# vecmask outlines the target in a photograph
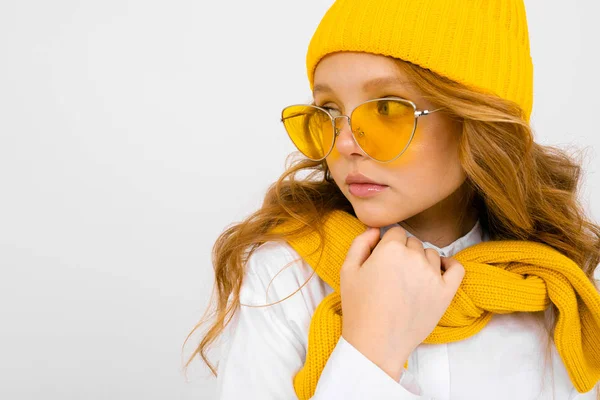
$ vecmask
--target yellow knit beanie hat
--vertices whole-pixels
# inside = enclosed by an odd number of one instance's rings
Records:
[[[404,60],[428,69],[453,80],[517,103],[523,110],[528,121],[531,114],[533,102],[533,66],[530,53],[528,28],[523,0],[337,0],[326,13],[319,25],[310,43],[307,56],[307,72],[312,90],[315,69],[319,61],[328,54],[341,51],[354,51],[385,55]]]

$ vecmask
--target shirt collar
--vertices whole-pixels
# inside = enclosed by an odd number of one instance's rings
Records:
[[[489,240],[487,233],[483,231],[480,221],[478,219],[477,221],[470,231],[450,244],[442,248],[440,248],[429,242],[423,242],[423,248],[432,248],[438,251],[439,255],[445,257],[450,257],[464,249],[480,242]],[[400,226],[396,223],[380,228],[380,238],[389,229],[394,226]],[[416,236],[405,229],[408,237],[414,237]]]

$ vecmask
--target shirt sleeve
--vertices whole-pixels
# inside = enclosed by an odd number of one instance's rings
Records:
[[[299,332],[305,332],[309,329],[297,329],[298,320],[309,322],[314,308],[320,299],[309,294],[316,289],[308,287],[306,292],[301,291],[295,294],[296,299],[288,304],[298,304],[287,308],[280,306],[292,297],[276,305],[264,307],[241,306],[236,312],[224,332],[221,340],[217,382],[217,400],[237,400],[243,398],[267,400],[297,400],[292,380],[305,363],[307,338],[301,337]],[[361,400],[368,399],[394,400],[428,399],[418,395],[420,390],[411,374],[406,369],[398,383],[349,343],[341,336],[319,380],[313,400]],[[240,303],[250,305],[264,305],[266,289],[276,292],[283,287],[283,294],[300,282],[268,279],[275,271],[286,265],[293,256],[288,248],[272,246],[256,252],[249,258],[240,296]],[[307,313],[299,318],[294,313]],[[315,302],[308,308],[303,305]]]
[[[417,399],[424,400],[429,399],[429,397],[420,396],[421,390],[415,378],[408,370],[404,370],[399,382],[397,382],[342,337],[341,336],[323,371],[312,400],[322,400],[329,399],[336,400],[349,399],[354,400],[374,398],[384,400],[413,400]]]
[[[256,399],[267,400],[275,399],[284,400],[297,399],[293,386],[293,377],[302,366],[305,355],[302,343],[280,314],[281,308],[275,309],[277,305],[262,307],[252,307],[241,305],[224,331],[220,348],[221,352],[217,372],[217,399],[222,400]],[[262,263],[278,263],[280,269],[285,263],[285,258],[275,246],[269,251],[261,250],[254,253],[248,261],[240,295],[240,303],[250,305],[264,305],[273,301],[265,301],[266,288],[269,282],[262,273],[270,266]]]

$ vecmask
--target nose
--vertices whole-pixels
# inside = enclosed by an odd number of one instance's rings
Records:
[[[355,139],[351,130],[350,118],[344,115],[335,117],[336,136],[337,135],[335,146],[337,150],[340,154],[345,156],[349,156],[353,154],[358,154],[363,155],[363,154]]]

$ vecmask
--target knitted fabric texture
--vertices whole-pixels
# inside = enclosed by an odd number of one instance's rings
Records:
[[[306,60],[307,72],[311,88],[314,84],[314,71],[319,61],[328,54],[343,51],[365,52],[389,56],[416,64],[458,82],[514,102],[520,106],[529,121],[533,103],[533,70],[525,8],[522,0],[338,0],[329,9],[318,26],[309,45]]]
[[[431,334],[423,342],[433,344],[454,342],[473,336],[486,326],[494,313],[530,312],[543,311],[552,303],[558,308],[558,320],[554,333],[554,342],[575,388],[582,393],[591,390],[600,379],[600,295],[594,286],[577,264],[556,250],[544,244],[527,241],[486,241],[464,249],[453,256],[465,267],[465,276],[449,307]],[[340,269],[353,239],[365,230],[366,226],[355,217],[343,211],[332,211],[324,222],[324,238],[323,247],[315,230],[303,236],[295,235],[287,241],[298,253],[334,291],[322,300],[312,317],[309,329],[307,358],[303,367],[294,378],[294,387],[299,399],[310,399],[313,395],[319,378],[342,333],[342,313],[340,291]],[[295,222],[275,227],[274,232],[290,232],[299,227]]]

